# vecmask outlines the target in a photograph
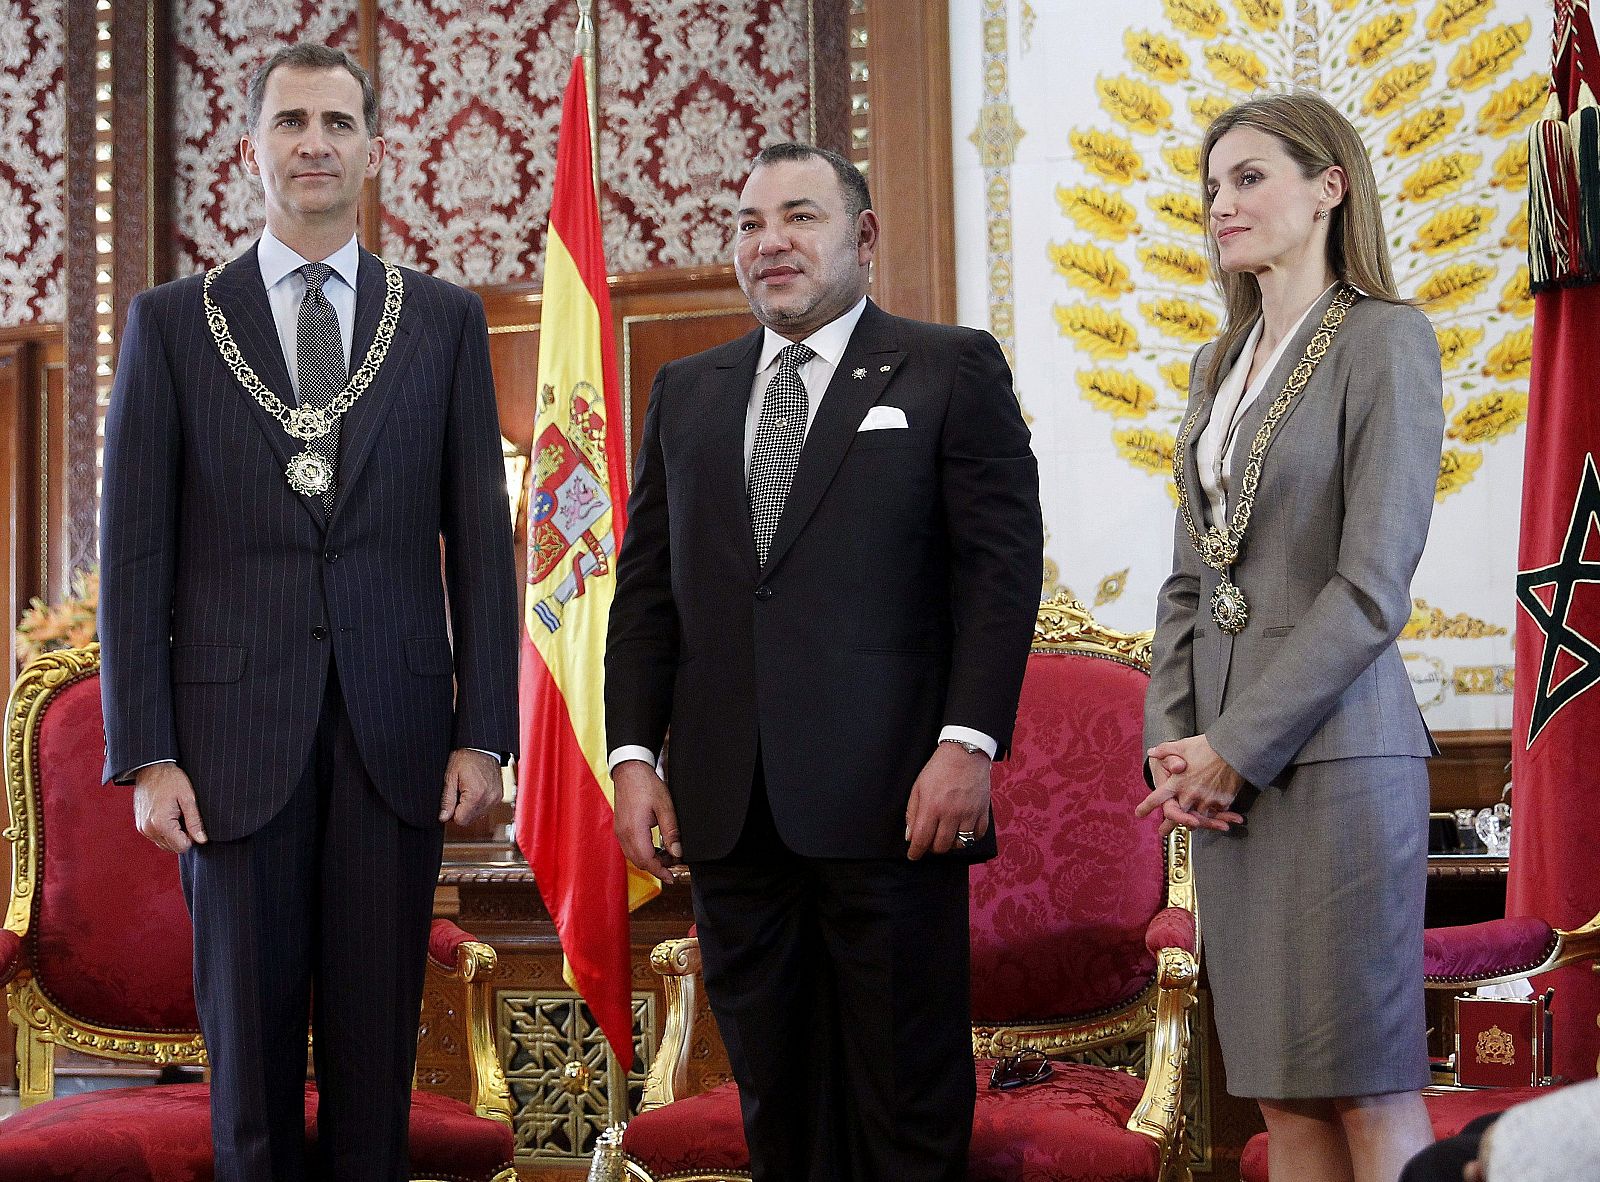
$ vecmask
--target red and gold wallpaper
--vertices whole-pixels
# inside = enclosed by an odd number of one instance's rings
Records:
[[[0,0],[0,27],[6,31],[0,42],[0,326],[60,321],[64,314],[64,126],[63,5],[57,0],[21,4]]]
[[[613,271],[628,272],[659,266],[686,266],[730,261],[732,213],[749,161],[764,145],[812,136],[807,0],[622,0],[601,5],[600,53],[601,163],[608,262]]]
[[[379,33],[380,77],[390,154],[382,187],[384,253],[392,258],[467,285],[537,280],[541,271],[561,97],[573,50],[576,12],[569,0],[522,3],[506,0],[463,6],[451,0],[402,0],[385,4]],[[727,261],[731,211],[749,159],[766,143],[809,135],[810,111],[806,0],[600,0],[600,164],[608,263],[617,272]]]

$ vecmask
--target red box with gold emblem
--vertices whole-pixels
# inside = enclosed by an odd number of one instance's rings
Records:
[[[1469,1087],[1490,1087],[1537,1086],[1550,1082],[1549,994],[1523,999],[1500,999],[1465,996],[1456,997],[1457,1038],[1456,1049],[1457,1083]]]

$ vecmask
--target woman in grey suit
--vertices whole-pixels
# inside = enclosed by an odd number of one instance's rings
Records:
[[[1429,321],[1395,292],[1372,169],[1356,131],[1323,99],[1304,92],[1253,98],[1216,119],[1202,148],[1209,253],[1228,306],[1222,335],[1197,354],[1174,464],[1179,498],[1173,573],[1161,590],[1145,725],[1151,793],[1138,809],[1191,828],[1207,962],[1230,1092],[1258,1099],[1269,1129],[1272,1178],[1394,1182],[1410,1155],[1433,1140],[1418,1090],[1428,1081],[1421,970],[1428,786],[1425,759],[1434,750],[1394,642],[1410,614],[1409,584],[1427,538],[1443,431],[1440,355]]]

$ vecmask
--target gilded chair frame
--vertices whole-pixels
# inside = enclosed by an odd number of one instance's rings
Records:
[[[80,1017],[55,1000],[34,975],[25,949],[38,900],[44,845],[38,739],[39,722],[54,696],[100,671],[99,644],[45,653],[22,670],[7,701],[3,724],[5,792],[10,822],[0,834],[10,845],[12,889],[2,928],[16,935],[24,946],[21,966],[6,986],[6,1007],[15,1029],[21,1107],[29,1107],[53,1098],[56,1046],[102,1058],[150,1065],[209,1066],[204,1043],[199,1031],[128,1029],[104,1026]],[[469,940],[458,947],[453,968],[427,958],[429,978],[461,985],[472,1083],[471,1106],[475,1116],[511,1124],[512,1103],[494,1039],[492,983],[498,957],[492,946]],[[498,1173],[493,1182],[516,1182],[514,1169]]]
[[[1144,1036],[1147,1042],[1145,1091],[1125,1127],[1156,1142],[1162,1149],[1160,1176],[1163,1182],[1190,1182],[1183,1104],[1184,1077],[1191,1039],[1190,1013],[1197,999],[1199,928],[1187,831],[1179,827],[1166,840],[1167,907],[1181,907],[1195,917],[1196,952],[1166,947],[1159,952],[1154,979],[1137,998],[1110,1011],[1058,1023],[973,1027],[974,1058],[1034,1048],[1059,1057]],[[641,1110],[654,1109],[687,1093],[694,1022],[701,996],[701,957],[696,937],[662,941],[651,953],[651,967],[662,980],[668,1011],[658,1051],[650,1066]],[[1149,673],[1153,632],[1125,633],[1103,626],[1074,598],[1062,592],[1042,602],[1035,625],[1034,654],[1077,654],[1108,660]],[[622,1126],[615,1126],[601,1135],[590,1173],[591,1182],[667,1182],[628,1157],[622,1149]],[[749,1173],[714,1171],[671,1174],[669,1182],[746,1182]]]

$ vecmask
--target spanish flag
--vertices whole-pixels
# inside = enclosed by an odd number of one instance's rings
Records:
[[[627,864],[612,831],[613,805],[603,718],[603,657],[608,617],[615,590],[615,560],[626,517],[626,444],[598,205],[594,188],[583,58],[577,55],[564,97],[547,246],[536,393],[537,407],[528,478],[528,571],[520,679],[521,743],[515,823],[515,840],[532,869],[564,950],[566,982],[585,999],[625,1071],[633,1059],[628,912],[659,892],[657,881]]]

